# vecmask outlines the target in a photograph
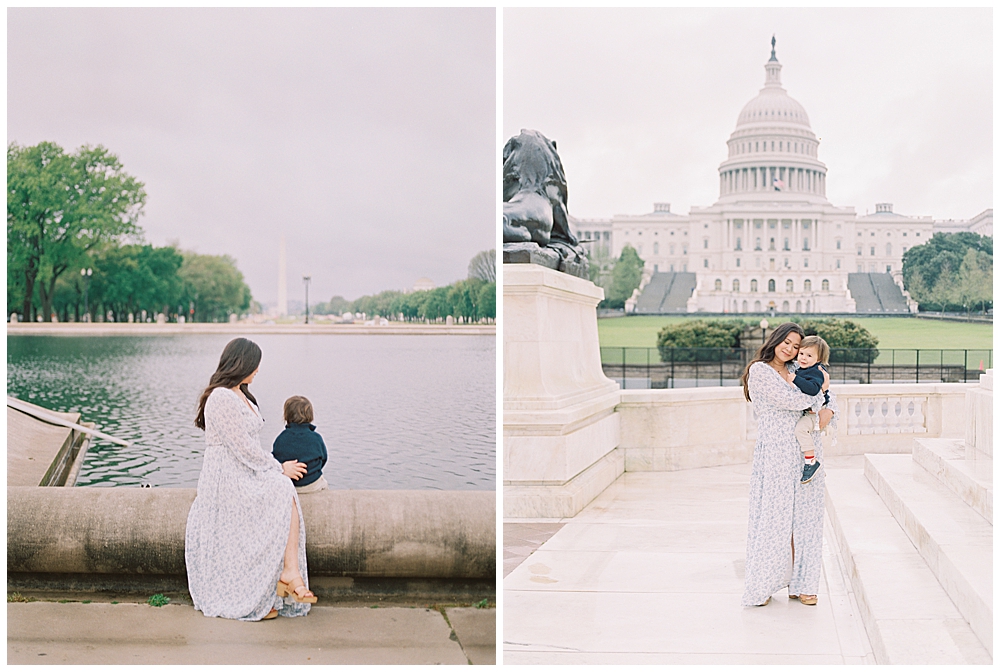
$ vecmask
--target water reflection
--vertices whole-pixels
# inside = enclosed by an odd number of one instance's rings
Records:
[[[282,428],[282,406],[285,398],[299,393],[314,402],[317,429],[325,439],[331,457],[323,473],[334,489],[495,489],[495,337],[489,336],[254,335],[264,354],[253,388],[265,420],[262,440],[268,448]],[[101,440],[93,442],[79,479],[79,485],[107,486],[149,484],[156,486],[193,487],[196,483],[204,447],[204,434],[193,425],[197,399],[215,368],[223,347],[233,336],[194,335],[154,337],[80,337],[8,336],[8,394],[57,411],[79,411],[106,433],[134,442],[127,449]]]

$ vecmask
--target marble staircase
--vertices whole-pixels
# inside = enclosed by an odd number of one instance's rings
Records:
[[[969,421],[965,440],[914,439],[912,454],[865,454],[863,469],[830,469],[827,474],[827,507],[841,555],[847,567],[877,662],[888,664],[992,664],[993,607],[992,602],[992,370],[981,377],[980,385],[966,393],[966,411]]]

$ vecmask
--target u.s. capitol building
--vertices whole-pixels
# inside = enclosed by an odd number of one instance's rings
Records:
[[[781,85],[781,68],[772,43],[763,90],[743,107],[728,143],[728,158],[719,166],[720,196],[710,207],[692,207],[688,215],[671,213],[669,203],[656,203],[652,213],[600,219],[569,219],[574,233],[587,243],[593,255],[603,253],[618,257],[626,244],[633,246],[646,264],[641,294],[626,305],[637,313],[701,312],[722,313],[903,313],[916,310],[916,305],[902,289],[902,255],[908,248],[924,243],[936,232],[970,231],[992,236],[992,209],[966,221],[935,221],[928,217],[912,217],[893,213],[891,203],[876,204],[875,213],[858,216],[852,206],[833,206],[826,197],[827,168],[818,157],[819,143],[805,110]]]

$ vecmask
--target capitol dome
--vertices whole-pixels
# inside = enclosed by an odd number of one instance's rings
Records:
[[[782,88],[780,76],[782,66],[776,55],[773,37],[770,60],[764,65],[766,74],[765,83],[759,94],[745,105],[738,116],[736,127],[728,142],[728,158],[720,166],[720,199],[727,200],[750,198],[792,198],[825,201],[826,166],[817,158],[819,141],[813,132],[805,108]]]
[[[802,126],[806,128],[810,128],[809,118],[804,108],[799,102],[788,96],[787,91],[779,85],[775,86],[765,86],[757,97],[748,102],[740,113],[737,123],[737,128],[753,124],[773,124],[778,123]]]

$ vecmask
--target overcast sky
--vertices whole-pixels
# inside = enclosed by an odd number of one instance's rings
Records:
[[[892,202],[897,213],[967,220],[993,205],[992,9],[777,9],[504,10],[503,133],[505,140],[525,128],[536,129],[557,142],[568,181],[570,213],[578,218],[650,213],[654,202],[671,202],[673,211],[686,214],[691,206],[709,206],[718,199],[718,171],[741,109],[763,87],[772,34],[776,35],[782,82],[791,97],[803,104],[820,142],[819,157],[828,167],[827,197],[836,206],[853,206],[861,216],[878,202]]]
[[[409,288],[424,275],[440,286],[466,277],[468,262],[479,251],[496,247],[496,53],[494,8],[474,9],[318,9],[296,10],[224,9],[8,9],[8,141],[29,146],[48,139],[71,151],[83,144],[103,145],[120,157],[127,171],[145,183],[148,199],[142,223],[147,241],[160,246],[176,240],[182,249],[234,256],[257,300],[276,302],[279,235],[286,235],[289,298],[302,298],[302,275],[311,274],[310,301],[326,300],[337,293],[350,299],[384,290]]]

